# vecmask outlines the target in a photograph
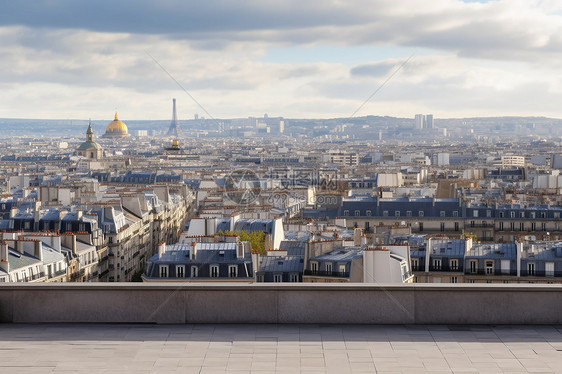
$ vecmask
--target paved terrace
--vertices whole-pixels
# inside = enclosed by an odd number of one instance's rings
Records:
[[[313,325],[104,325],[64,324],[36,325],[0,324],[0,373],[7,373],[280,373],[460,373],[562,373],[562,326],[503,326],[499,327],[475,326],[447,326]]]

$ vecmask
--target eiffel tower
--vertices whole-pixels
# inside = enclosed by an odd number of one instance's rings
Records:
[[[180,127],[179,122],[177,118],[176,105],[176,100],[177,99],[173,98],[173,115],[172,119],[171,124],[167,133],[167,136],[181,137],[182,133]]]

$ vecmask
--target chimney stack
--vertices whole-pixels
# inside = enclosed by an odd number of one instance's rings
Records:
[[[9,273],[8,252],[8,246],[6,242],[4,241],[3,240],[1,244],[0,242],[0,270],[7,272],[5,273]]]
[[[166,251],[166,242],[162,242],[158,244],[158,258],[161,259],[163,255]]]

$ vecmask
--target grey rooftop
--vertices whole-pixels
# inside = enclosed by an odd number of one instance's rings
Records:
[[[200,373],[335,373],[523,373],[527,372],[562,373],[562,326],[503,326],[499,327],[465,326],[439,326],[313,325],[113,325],[33,325],[0,325],[0,373]]]

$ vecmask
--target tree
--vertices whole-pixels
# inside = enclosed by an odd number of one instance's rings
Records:
[[[221,230],[216,234],[227,236],[238,236],[241,241],[249,241],[250,243],[252,252],[256,252],[265,256],[266,252],[265,243],[265,239],[266,233],[263,231],[255,231],[248,233],[247,231],[243,230],[232,231],[228,230],[225,231]]]

